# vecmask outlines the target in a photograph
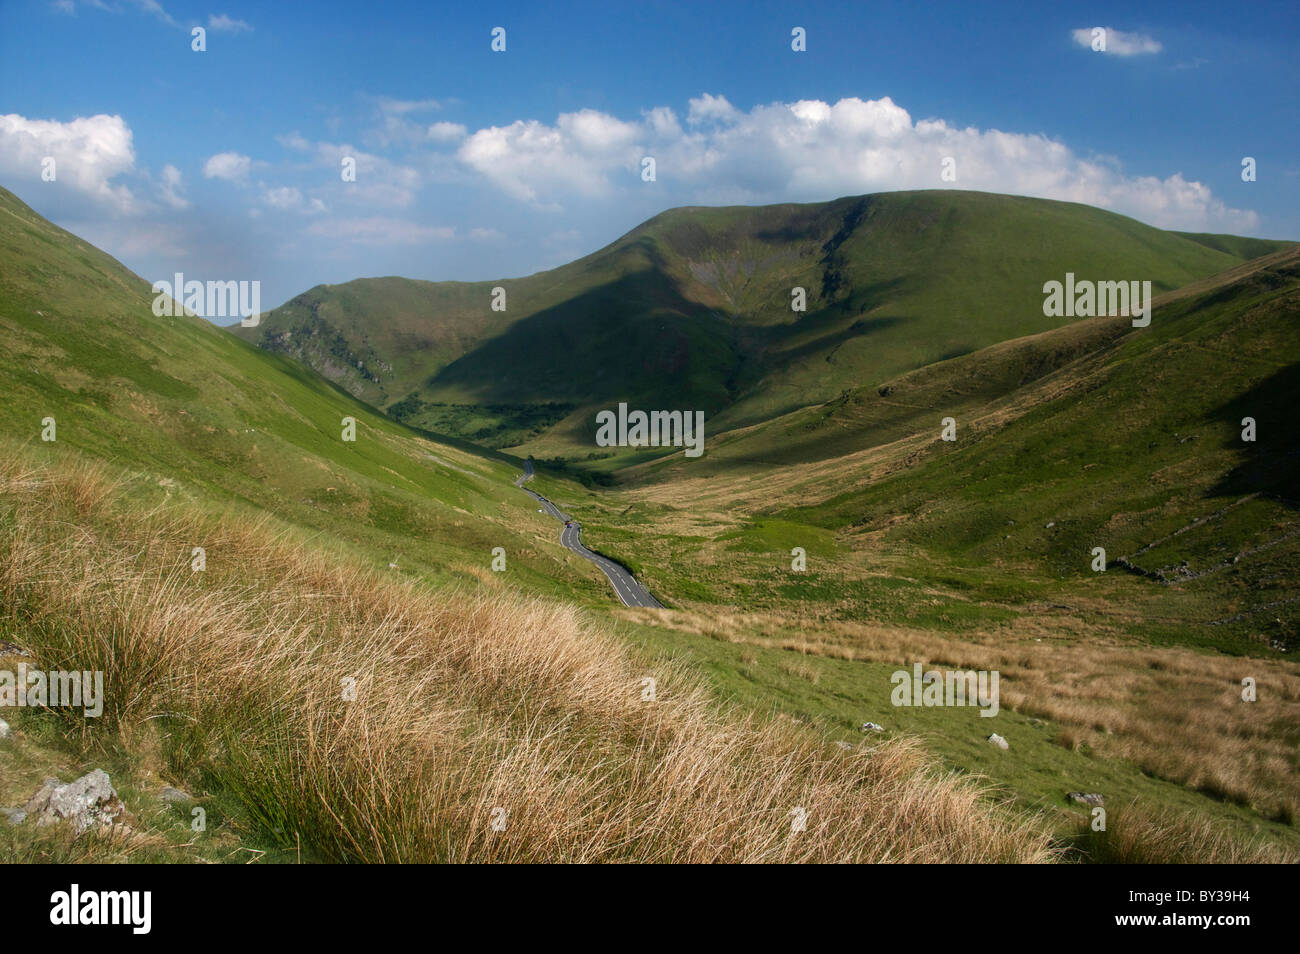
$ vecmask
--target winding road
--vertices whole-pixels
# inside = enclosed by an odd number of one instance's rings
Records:
[[[571,551],[594,563],[604,572],[623,604],[630,607],[664,608],[635,578],[627,569],[604,556],[585,547],[580,540],[581,524],[561,511],[546,498],[523,486],[535,473],[532,460],[525,460],[525,472],[514,481],[515,485],[531,496],[541,504],[544,511],[566,524],[561,531],[561,543]]]

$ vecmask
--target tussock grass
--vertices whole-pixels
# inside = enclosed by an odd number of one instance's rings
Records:
[[[165,726],[164,747],[176,777],[235,798],[264,831],[316,859],[373,862],[833,862],[1039,862],[1056,856],[1036,823],[990,801],[976,783],[935,773],[917,744],[891,739],[870,750],[840,751],[794,720],[756,718],[717,708],[689,673],[647,667],[576,608],[496,591],[433,591],[383,574],[296,538],[271,522],[209,517],[176,503],[148,513],[118,502],[105,472],[85,465],[29,466],[22,455],[0,464],[0,636],[30,648],[42,668],[104,670],[107,700],[99,721],[60,708],[65,734],[89,749],[148,736],[145,727]],[[190,571],[191,547],[206,547],[208,570]],[[656,679],[655,701],[642,700],[642,678]],[[796,807],[806,810],[806,830],[791,830]]]
[[[1300,864],[1300,857],[1292,850],[1258,840],[1246,841],[1233,837],[1221,827],[1206,819],[1171,813],[1147,813],[1130,806],[1108,812],[1106,830],[1098,833],[1086,827],[1071,847],[1071,854],[1080,860],[1093,863],[1146,864]]]

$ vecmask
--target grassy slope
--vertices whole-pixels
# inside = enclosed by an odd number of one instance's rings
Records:
[[[1300,365],[1300,251],[1292,248],[1165,298],[1149,330],[1133,331],[1126,321],[1086,320],[894,378],[886,396],[871,387],[715,442],[698,463],[674,459],[641,469],[621,492],[564,497],[565,487],[549,487],[616,556],[631,561],[655,592],[679,609],[670,626],[628,625],[645,643],[698,660],[739,698],[820,719],[844,732],[866,719],[921,733],[952,765],[990,774],[1036,805],[1059,806],[1064,789],[1093,786],[1114,798],[1193,808],[1207,816],[1294,841],[1294,833],[1260,818],[1293,819],[1298,792],[1297,668],[1273,647],[1297,644],[1295,581],[1300,575],[1295,496],[1298,447],[1287,417],[1299,398],[1295,368]],[[951,710],[898,710],[888,706],[888,672],[917,660],[1004,670],[1011,705],[997,719],[1019,755],[1005,760],[978,744],[982,721]],[[1236,699],[1243,672],[1268,683],[1269,709],[1253,709]],[[1113,563],[1122,556],[1175,582],[1165,583],[1124,572]],[[939,418],[952,414],[960,424],[957,444],[939,442]],[[1088,570],[1093,545],[1105,545],[1112,567],[1103,575]],[[1240,442],[1240,419],[1250,414],[1259,422],[1259,443]],[[808,550],[808,572],[790,573],[790,549]]]
[[[714,706],[680,667],[651,665],[569,605],[481,592],[429,590],[248,521],[211,519],[183,502],[124,502],[96,468],[38,463],[30,451],[0,461],[0,654],[7,669],[18,661],[5,644],[15,641],[44,667],[104,672],[106,706],[97,720],[66,708],[15,713],[17,735],[0,742],[0,799],[20,802],[56,764],[65,778],[108,762],[130,815],[128,832],[70,843],[59,829],[0,825],[0,860],[182,860],[304,860],[386,862],[682,862],[1045,861],[1054,856],[1035,821],[989,803],[977,786],[933,772],[916,744],[895,741],[846,752],[788,719],[762,720]],[[163,805],[156,796],[164,781],[183,787],[208,814],[207,828],[188,832],[189,805]],[[193,574],[182,557],[193,538],[208,539],[231,559]],[[790,815],[799,806],[808,814],[806,830],[793,830]],[[652,699],[641,694],[647,674],[658,684]]]
[[[388,407],[416,391],[424,403],[497,405],[498,433],[476,413],[404,403],[410,421],[524,446],[542,457],[591,451],[591,409],[624,400],[649,407],[688,407],[706,410],[713,433],[828,399],[845,388],[880,381],[946,357],[1043,329],[1042,282],[1086,267],[1093,277],[1150,278],[1159,292],[1235,265],[1250,248],[1232,237],[1186,237],[1082,205],[960,191],[930,191],[847,198],[811,205],[674,209],[655,217],[606,248],[567,266],[524,278],[477,283],[430,283],[396,279],[369,279],[313,289],[268,315],[260,329],[237,333],[300,358],[377,406]],[[555,401],[572,413],[548,432],[552,419],[528,427],[526,406]],[[794,285],[808,290],[808,311],[796,316],[789,308]],[[506,287],[508,312],[490,311],[491,288]]]
[[[154,485],[214,507],[231,506],[267,510],[287,521],[347,541],[380,565],[397,561],[400,573],[500,585],[502,576],[542,592],[569,593],[574,583],[591,598],[603,597],[601,578],[555,543],[554,527],[510,483],[518,463],[425,439],[363,405],[296,363],[258,350],[198,318],[155,318],[149,286],[101,251],[40,218],[11,194],[0,189],[0,327],[7,345],[0,363],[0,433],[8,444],[29,444],[50,456],[79,453],[111,461],[132,475],[122,489],[129,494]],[[498,545],[507,550],[507,574],[490,573],[491,550]],[[355,444],[341,440],[341,419],[349,415],[358,421]],[[57,441],[41,442],[42,419],[56,419]]]

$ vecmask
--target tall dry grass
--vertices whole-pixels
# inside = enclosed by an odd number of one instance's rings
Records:
[[[1073,858],[1090,863],[1126,864],[1297,864],[1300,859],[1294,851],[1259,839],[1242,841],[1208,819],[1173,813],[1146,813],[1133,806],[1110,811],[1105,832],[1095,832],[1088,828],[1074,841],[1070,853]]]
[[[1061,727],[1061,745],[1072,750],[1085,745],[1102,754],[1131,759],[1148,773],[1192,787],[1214,798],[1248,806],[1272,819],[1292,825],[1300,811],[1300,761],[1295,758],[1300,712],[1300,670],[1289,660],[1215,655],[1178,647],[1147,647],[1091,634],[1069,632],[1069,620],[1025,616],[995,630],[955,636],[916,628],[838,620],[821,620],[813,627],[794,615],[771,612],[732,614],[677,610],[659,614],[658,624],[734,642],[784,648],[805,654],[904,665],[920,660],[931,666],[1000,672],[1002,706],[1026,715],[1049,719]],[[1253,703],[1242,700],[1242,678],[1254,677],[1259,694]]]
[[[844,753],[790,720],[760,720],[717,708],[687,672],[648,670],[631,652],[571,606],[472,591],[434,592],[383,575],[260,521],[212,519],[174,503],[150,513],[118,502],[104,473],[88,466],[24,466],[21,455],[0,464],[0,636],[30,648],[42,668],[104,670],[107,696],[104,717],[93,721],[61,709],[68,733],[93,746],[111,738],[128,749],[145,725],[165,724],[174,770],[236,796],[260,825],[324,859],[375,862],[831,862],[1038,862],[1054,857],[1046,836],[1032,821],[991,803],[973,783],[932,772],[923,750],[901,741]],[[207,571],[190,571],[192,546],[206,548]],[[646,675],[657,680],[654,702],[641,698]],[[355,679],[355,699],[345,698],[345,679]],[[805,830],[793,830],[799,807],[805,811]]]

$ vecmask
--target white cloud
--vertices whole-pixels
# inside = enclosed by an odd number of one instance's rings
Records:
[[[217,32],[224,32],[237,33],[253,30],[252,26],[243,20],[232,18],[225,14],[213,15],[208,16],[208,29]]]
[[[164,166],[162,174],[162,180],[159,187],[159,193],[164,202],[174,210],[183,210],[189,208],[190,202],[182,195],[182,176],[180,172],[175,166],[169,164]]]
[[[517,121],[506,127],[490,127],[478,131],[464,140],[457,154],[461,161],[517,198],[543,205],[541,193],[561,190],[576,191],[587,196],[607,195],[611,189],[610,174],[620,169],[631,170],[644,152],[636,140],[644,132],[639,124],[626,122],[588,108],[577,113],[560,114],[555,128],[533,120]]]
[[[250,157],[233,152],[224,152],[212,156],[204,163],[203,172],[205,178],[214,178],[234,182],[239,182],[246,179],[252,163]]]
[[[1124,57],[1138,55],[1159,53],[1164,48],[1160,42],[1149,36],[1142,34],[1125,32],[1109,27],[1090,27],[1074,29],[1071,34],[1077,45],[1093,51],[1095,42],[1100,46],[1100,40],[1104,40],[1104,48],[1096,51]]]
[[[323,238],[347,241],[361,245],[378,246],[423,244],[432,241],[446,241],[455,237],[455,228],[427,226],[403,220],[375,216],[364,218],[352,218],[321,220],[314,223],[305,230],[308,235]]]
[[[673,200],[698,204],[815,201],[868,192],[951,187],[1076,201],[1132,215],[1159,227],[1198,230],[1250,231],[1259,225],[1255,212],[1229,208],[1201,183],[1188,181],[1176,172],[1166,177],[1127,177],[1116,161],[1078,155],[1065,144],[1042,135],[956,127],[935,119],[917,121],[888,97],[870,101],[852,97],[829,103],[817,100],[761,105],[741,113],[720,97],[706,95],[690,101],[689,132],[683,132],[670,110],[660,107],[633,124],[592,110],[560,115],[553,126],[531,120],[478,130],[466,139],[456,155],[464,165],[511,196],[541,207],[556,208],[566,198],[609,195],[620,189],[642,189],[638,162],[643,153],[656,157],[658,184],[674,190]],[[941,180],[944,157],[955,159],[956,182]]]
[[[706,92],[700,97],[689,100],[687,123],[693,126],[711,121],[726,122],[731,122],[738,118],[740,114],[729,102],[724,96],[715,96]]]
[[[681,136],[682,132],[681,127],[674,111],[670,108],[661,106],[643,112],[644,119],[650,130],[654,135],[660,138],[675,138]]]
[[[102,114],[66,121],[29,119],[17,114],[0,115],[0,174],[18,180],[40,181],[45,157],[53,157],[56,179],[50,186],[67,186],[88,197],[104,208],[120,213],[139,212],[139,203],[128,187],[110,182],[117,176],[131,172],[135,165],[132,131],[121,117]]]

